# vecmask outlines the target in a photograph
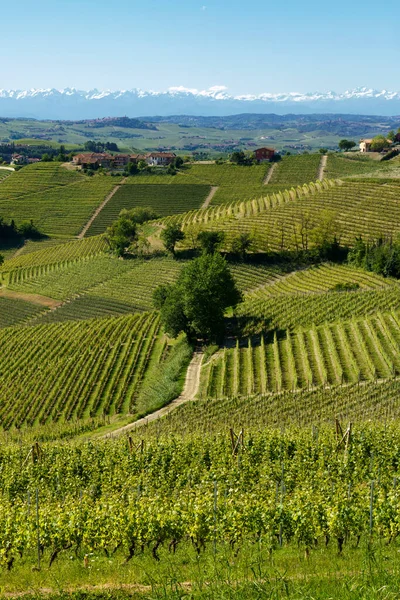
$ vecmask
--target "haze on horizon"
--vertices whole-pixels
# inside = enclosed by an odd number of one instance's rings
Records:
[[[400,50],[396,42],[399,5],[393,1],[378,4],[369,0],[336,1],[327,5],[315,0],[305,0],[302,4],[295,0],[271,4],[261,0],[245,5],[239,0],[230,0],[228,9],[225,0],[171,0],[167,3],[122,0],[112,7],[104,0],[39,0],[33,3],[28,0],[20,0],[18,7],[8,4],[2,7],[2,27],[0,39],[0,51],[9,59],[2,64],[1,89],[66,88],[112,90],[136,88],[159,91],[178,86],[200,90],[224,84],[232,95],[290,92],[333,91],[339,92],[364,86],[396,91],[399,86],[395,78],[398,69]]]

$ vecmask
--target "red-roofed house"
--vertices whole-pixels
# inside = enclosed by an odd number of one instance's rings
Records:
[[[272,160],[275,154],[275,150],[271,148],[268,148],[265,147],[257,149],[254,152],[256,161],[260,163],[260,162],[264,162]]]
[[[169,152],[151,152],[145,156],[145,160],[148,165],[155,166],[166,166],[170,164],[176,157],[175,153]]]

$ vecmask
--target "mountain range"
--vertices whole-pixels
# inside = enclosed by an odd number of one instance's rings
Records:
[[[164,116],[177,114],[211,116],[227,116],[243,112],[248,113],[271,114],[348,114],[394,116],[400,114],[400,93],[385,90],[379,91],[364,87],[340,93],[331,92],[323,93],[316,92],[304,93],[265,93],[257,95],[231,95],[224,86],[214,86],[205,91],[180,87],[172,87],[162,92],[137,90],[102,91],[96,90],[84,91],[73,88],[62,89],[0,90],[0,117],[71,120],[80,119],[94,119],[106,116],[115,116],[142,117],[150,115]]]

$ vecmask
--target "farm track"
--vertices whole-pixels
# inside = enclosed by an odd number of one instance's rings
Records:
[[[277,163],[275,162],[268,171],[264,179],[263,184],[264,185],[268,185],[271,179],[275,169],[277,165]]]
[[[212,186],[210,192],[201,207],[202,209],[207,208],[210,204],[215,194],[219,188],[218,186]]]
[[[319,168],[318,175],[317,179],[321,181],[323,180],[325,172],[327,165],[328,155],[323,155],[321,158],[321,162]]]
[[[13,291],[5,288],[0,288],[0,297],[25,301],[42,306],[47,307],[54,309],[60,306],[63,302],[54,299],[49,297],[37,294],[33,294]]]
[[[106,438],[118,436],[166,416],[179,406],[189,401],[194,400],[198,392],[200,383],[200,375],[204,354],[203,352],[196,351],[193,356],[187,370],[183,392],[174,400],[169,404],[150,414],[130,424],[126,425],[102,437]]]
[[[1,166],[0,167],[1,170],[6,170],[12,172],[16,171],[15,170],[15,169],[11,167]]]
[[[107,204],[120,188],[126,181],[126,177],[117,185],[113,189],[104,200],[97,208],[91,217],[77,237],[79,239],[83,239],[85,235],[94,221]]]

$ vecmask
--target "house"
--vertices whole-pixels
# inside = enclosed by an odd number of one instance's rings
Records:
[[[361,139],[359,145],[361,154],[362,153],[372,152],[371,151],[371,145],[373,141],[373,139]],[[388,149],[392,144],[392,140],[386,140]]]
[[[372,139],[362,139],[364,140],[360,140],[359,146],[360,148],[360,152],[364,153],[366,152],[370,152],[371,150]]]
[[[167,166],[173,162],[176,157],[175,153],[169,152],[151,152],[144,157],[144,159],[148,165],[155,166]]]
[[[129,162],[137,163],[142,160],[145,160],[145,155],[137,154],[131,154],[130,156],[130,160]]]
[[[28,163],[28,159],[26,156],[14,153],[13,155],[12,153],[12,159],[10,164],[13,165],[24,165]]]
[[[131,159],[130,155],[126,154],[117,154],[113,156],[113,161],[115,169],[116,168],[122,168],[126,166],[130,161],[131,163]]]
[[[254,152],[256,161],[259,163],[262,162],[270,161],[274,158],[275,154],[275,150],[271,148],[264,147],[262,148],[256,149]]]
[[[28,163],[30,164],[34,164],[40,162],[40,159],[38,158],[28,158]]]
[[[110,168],[113,164],[114,158],[112,155],[105,153],[82,153],[73,157],[72,161],[74,165],[85,167],[91,166],[96,168],[101,167]]]

